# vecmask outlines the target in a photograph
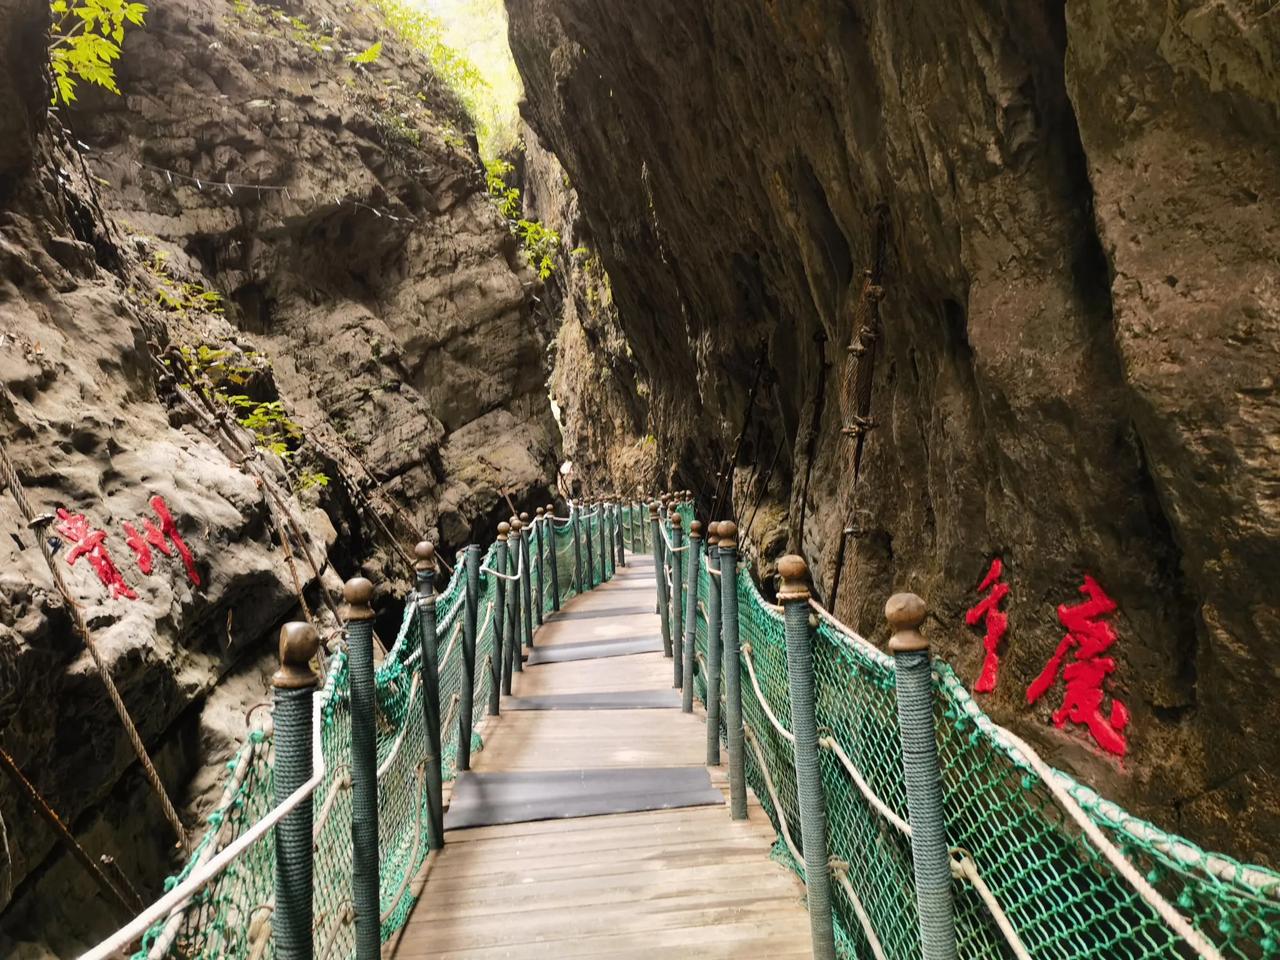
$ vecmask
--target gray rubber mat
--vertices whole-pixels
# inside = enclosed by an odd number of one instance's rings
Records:
[[[503,824],[723,804],[725,796],[712,786],[708,772],[700,766],[665,768],[582,769],[560,771],[462,772],[456,780],[444,824],[447,830]]]
[[[535,646],[525,661],[530,666],[541,664],[635,655],[663,651],[661,636],[631,637],[567,644]]]
[[[605,710],[677,708],[681,706],[680,692],[674,689],[560,694],[531,697],[514,697],[503,701],[503,710]]]
[[[557,622],[568,620],[598,619],[619,616],[626,616],[653,612],[647,604],[639,606],[623,606],[589,610],[579,610],[556,613],[548,618],[550,622]]]

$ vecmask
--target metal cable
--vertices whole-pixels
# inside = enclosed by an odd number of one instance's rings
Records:
[[[26,497],[22,484],[8,455],[6,446],[0,441],[0,477],[8,487],[30,529],[34,532],[55,586],[65,603],[72,620],[86,647],[149,783],[158,799],[165,817],[173,829],[180,846],[186,846],[185,830],[112,677],[109,668],[98,649],[80,607],[73,597],[56,563],[53,552],[48,543],[47,527],[53,516],[48,514],[36,515]]]

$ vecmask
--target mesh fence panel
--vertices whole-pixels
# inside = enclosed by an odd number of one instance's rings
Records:
[[[1037,958],[1182,958],[1196,954],[1110,864],[1026,760],[976,704],[948,665],[938,662],[934,667],[935,710],[947,830],[954,856],[969,856],[1028,951]],[[1053,774],[1110,840],[1226,958],[1280,957],[1280,875],[1202,850],[1124,812],[1056,770]],[[824,618],[814,636],[815,699],[819,734],[838,743],[875,797],[902,820],[908,820],[892,658]],[[875,808],[833,749],[819,752],[828,821],[828,854],[849,865],[844,874],[887,957],[920,956],[910,840]],[[791,728],[782,614],[762,598],[747,572],[738,571],[744,725],[748,728],[745,777],[779,832],[778,856],[800,873],[804,872],[781,840],[783,826],[802,850],[791,742],[778,730]],[[1003,959],[1014,955],[986,904],[967,880],[955,879],[952,885],[960,956]],[[873,957],[864,928],[848,895],[838,883],[834,894],[837,943],[843,957]],[[699,617],[699,650],[705,651],[705,619]],[[700,603],[706,603],[707,575],[700,577]]]
[[[426,731],[420,670],[422,637],[414,593],[409,595],[399,635],[376,671],[377,758],[379,774],[379,852],[382,937],[384,941],[404,925],[415,901],[410,888],[427,855],[427,803],[425,776]],[[352,869],[351,826],[349,677],[345,650],[330,659],[325,686],[317,694],[322,704],[322,745],[327,772],[313,796],[315,831],[314,942],[319,956],[353,956],[355,926],[350,894]],[[231,960],[250,956],[275,957],[271,940],[261,943],[270,918],[274,884],[275,847],[273,831],[267,833],[199,892],[173,920],[167,936],[165,921],[148,930],[133,960],[143,960],[150,955],[195,960]],[[255,728],[228,765],[229,776],[222,800],[208,817],[208,827],[182,871],[166,882],[166,890],[182,882],[204,861],[250,828],[273,809],[273,747],[270,732]],[[463,629],[465,598],[463,558],[437,600],[442,755],[446,780],[455,777],[462,694],[465,679]],[[479,583],[472,730],[487,709],[490,658],[494,655],[494,612],[497,578],[482,570]],[[558,581],[552,582],[549,560],[545,557],[543,611],[551,610],[553,589],[562,603],[574,595],[573,538],[568,525],[547,534],[548,547],[557,550]],[[481,561],[482,568],[497,562],[493,545]],[[473,750],[483,745],[473,733]]]
[[[1181,958],[1195,955],[1108,862],[1035,770],[975,703],[948,665],[937,663],[934,670],[935,708],[947,830],[952,849],[970,858],[1027,949],[1037,958]],[[857,902],[887,957],[919,956],[910,841],[873,803],[867,792],[899,819],[908,818],[892,658],[827,619],[820,619],[814,634],[815,699],[828,827],[828,853],[846,866],[834,891],[838,949],[845,957],[873,957]],[[1280,958],[1280,875],[1209,853],[1132,816],[1055,770],[1053,782],[1067,790],[1097,827],[1226,958]],[[399,635],[376,673],[383,938],[404,925],[413,901],[409,886],[426,856],[422,691],[418,676],[421,637],[412,596]],[[801,872],[782,835],[802,847],[792,747],[785,641],[781,613],[762,598],[748,574],[737,573],[747,780],[779,834],[777,857]],[[316,822],[315,941],[321,956],[350,956],[355,948],[351,906],[348,672],[345,653],[334,655],[321,697],[326,776],[313,797]],[[248,958],[270,917],[275,845],[270,831],[196,896],[167,932],[162,922],[149,931],[138,954],[195,958]],[[272,807],[272,737],[256,729],[230,764],[226,790],[178,883],[203,861],[259,821]],[[442,730],[446,776],[453,776],[463,681],[463,587],[459,570],[437,600]],[[969,959],[1014,956],[987,906],[967,880],[953,882],[959,954]],[[473,721],[486,711],[497,578],[482,572],[478,602]],[[543,612],[576,594],[574,526],[546,524],[548,545],[556,554],[556,578],[546,557]],[[703,564],[698,575],[695,690],[704,702],[710,574]],[[599,551],[599,515],[579,524],[584,588],[605,576],[609,550]],[[866,786],[861,788],[831,745],[838,744]],[[585,537],[596,536],[588,572]]]

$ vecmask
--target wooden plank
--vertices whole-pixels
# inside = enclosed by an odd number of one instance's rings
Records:
[[[486,737],[484,753],[473,762],[476,770],[559,770],[576,768],[702,766],[706,756],[702,725],[693,717],[670,710],[634,710],[597,713],[577,711],[510,712]]]
[[[802,884],[792,872],[769,859],[776,835],[755,797],[749,795],[749,820],[732,822],[727,807],[702,807],[495,826],[449,832],[445,849],[434,858],[419,903],[387,955],[409,960],[590,959],[645,960],[667,953],[707,960],[758,958],[785,960],[811,956]],[[692,716],[675,710],[512,711],[484,722],[485,749],[472,758],[477,771],[678,766],[701,766],[705,758],[705,717],[700,706]],[[551,646],[660,632],[658,617],[648,612],[653,601],[652,561],[643,557],[615,581],[569,603],[568,611],[590,613],[632,607],[644,612],[554,621],[540,631],[534,642]],[[516,696],[671,688],[672,661],[657,653],[532,666],[514,678]],[[725,792],[728,771],[722,766],[708,769],[714,786]]]
[[[529,667],[513,678],[513,691],[517,697],[559,693],[662,689],[672,687],[673,672],[672,661],[657,652],[605,659],[546,664]]]

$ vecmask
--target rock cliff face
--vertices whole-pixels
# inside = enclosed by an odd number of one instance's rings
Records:
[[[531,315],[536,283],[485,193],[482,172],[455,103],[367,9],[322,2],[286,12],[263,3],[198,0],[153,5],[147,29],[130,34],[121,63],[122,99],[82,90],[77,110],[60,120],[48,116],[41,58],[49,10],[45,0],[0,0],[0,437],[37,513],[64,508],[106,534],[105,547],[134,599],[111,595],[83,555],[67,565],[83,532],[55,521],[59,564],[170,792],[196,827],[209,789],[244,730],[245,712],[265,697],[278,623],[299,615],[297,587],[330,639],[335,626],[324,600],[344,576],[364,572],[390,593],[408,583],[401,551],[425,533],[456,547],[509,511],[504,496],[543,504],[560,443],[546,396],[545,344]],[[98,676],[49,580],[34,536],[6,490],[0,498],[0,740],[93,854],[112,853],[145,898],[154,895],[174,856],[171,833],[144,782]],[[73,956],[120,920],[6,781],[0,789],[0,956]],[[144,574],[124,526],[162,525],[153,497],[162,498],[193,561],[189,573],[169,537]],[[385,38],[383,57],[359,68],[347,59]],[[274,435],[288,455],[245,453]],[[210,406],[183,402],[200,385]]]
[[[1280,825],[1276,699],[1268,691],[1280,665],[1280,620],[1273,591],[1280,564],[1280,452],[1277,164],[1280,23],[1263,5],[1153,2],[911,5],[830,0],[791,4],[508,0],[512,44],[526,87],[525,116],[576,186],[586,242],[609,275],[618,324],[634,367],[613,389],[643,395],[663,469],[710,500],[718,472],[732,460],[732,510],[765,567],[784,548],[805,552],[826,599],[843,554],[837,613],[869,635],[883,636],[882,605],[890,591],[910,588],[928,598],[934,642],[966,677],[978,677],[982,637],[962,622],[994,557],[1003,559],[1010,621],[998,686],[983,704],[1064,766],[1131,808],[1209,845],[1272,864]],[[1077,603],[1087,574],[1115,600],[1116,668],[1105,688],[1131,712],[1123,761],[1099,750],[1081,727],[1050,725],[1062,686],[1029,707],[1025,693],[1064,635],[1055,607]],[[883,292],[876,310],[865,294],[867,269]],[[586,443],[576,450],[605,470],[604,450]],[[861,445],[840,433],[863,416]],[[861,357],[846,349],[865,325]]]
[[[561,263],[547,285],[545,310],[555,335],[552,347],[550,393],[560,415],[565,450],[571,454],[574,487],[595,493],[658,490],[669,480],[658,472],[656,439],[647,434],[649,385],[637,364],[614,304],[610,280],[593,248],[588,225],[582,219],[576,192],[555,156],[541,144],[534,129],[524,127],[523,171],[525,214],[559,232],[562,243]]]

